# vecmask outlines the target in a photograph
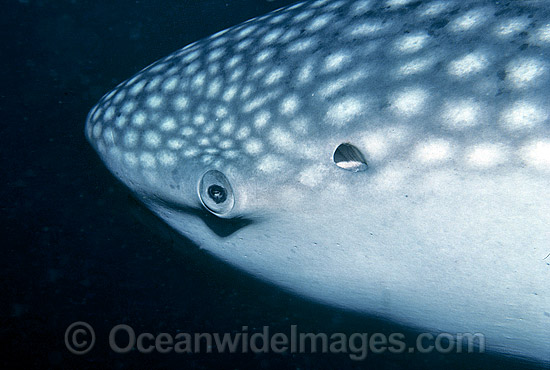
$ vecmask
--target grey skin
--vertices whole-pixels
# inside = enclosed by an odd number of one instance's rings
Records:
[[[153,64],[103,97],[87,118],[86,135],[109,169],[153,211],[181,233],[222,260],[288,290],[323,303],[389,319],[435,333],[483,333],[488,350],[524,357],[547,365],[550,361],[550,180],[550,5],[543,1],[335,1],[305,1],[249,21],[192,44]]]

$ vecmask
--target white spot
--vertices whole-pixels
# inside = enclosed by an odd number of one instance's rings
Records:
[[[146,145],[151,148],[155,148],[159,146],[161,142],[161,139],[159,135],[154,131],[149,130],[151,131],[147,131],[144,135],[144,140]]]
[[[550,44],[550,24],[546,24],[538,29],[532,36],[530,41],[535,44],[538,45],[546,45]]]
[[[254,124],[255,128],[259,129],[263,127],[267,124],[271,117],[271,114],[267,111],[259,111],[255,116],[254,120]]]
[[[166,117],[162,122],[160,126],[160,129],[163,131],[171,131],[178,127],[177,126],[175,122],[174,118],[170,117]]]
[[[512,84],[515,88],[525,88],[540,81],[541,76],[545,74],[547,69],[544,62],[531,58],[521,58],[523,59],[516,60],[510,63],[507,68],[506,77]]]
[[[224,135],[228,135],[232,133],[235,128],[235,126],[232,122],[228,121],[227,121],[223,123],[220,128],[220,132]]]
[[[251,39],[244,39],[244,40],[239,42],[235,48],[238,51],[242,51],[249,47],[252,44],[253,40]]]
[[[506,158],[506,153],[502,145],[490,143],[483,143],[475,146],[471,149],[467,155],[467,160],[471,165],[482,168],[486,168],[498,165],[504,162]]]
[[[155,157],[152,154],[145,152],[140,155],[140,161],[143,167],[148,168],[152,168],[156,167],[156,161]]]
[[[182,154],[184,157],[189,158],[197,156],[199,152],[199,150],[195,148],[187,148]]]
[[[202,114],[198,114],[194,116],[193,120],[194,124],[199,126],[204,124],[206,121],[206,117]]]
[[[311,17],[314,13],[315,12],[311,10],[307,10],[301,12],[297,15],[294,17],[293,22],[296,23],[304,21],[306,19]]]
[[[164,166],[168,167],[172,166],[176,164],[177,159],[176,155],[170,152],[166,151],[163,151],[158,154],[158,159],[161,165]]]
[[[408,4],[416,0],[387,0],[386,5],[387,6],[399,8]]]
[[[206,147],[210,146],[210,141],[208,137],[201,137],[197,142],[199,146]]]
[[[328,168],[323,165],[316,165],[305,169],[298,175],[300,183],[306,186],[310,187],[314,187],[322,184],[324,180],[328,173]]]
[[[146,83],[146,81],[145,80],[141,80],[131,87],[130,92],[130,94],[135,96],[136,95],[140,93],[143,89]]]
[[[319,95],[324,98],[329,98],[336,94],[345,88],[349,85],[356,82],[361,79],[365,77],[365,73],[361,70],[360,71],[349,74],[344,77],[338,79],[334,81],[331,81],[323,85],[319,91]]]
[[[289,124],[289,125],[294,131],[295,132],[303,135],[308,133],[308,130],[309,122],[306,118],[302,117],[298,117],[298,118],[292,120]]]
[[[237,33],[237,39],[241,40],[242,39],[251,34],[257,27],[256,25],[250,25],[246,26],[241,30]]]
[[[234,159],[238,157],[239,157],[239,152],[235,150],[229,150],[222,152],[222,154],[225,158],[230,159]]]
[[[533,166],[538,169],[546,170],[550,169],[550,140],[536,140],[524,146],[521,151],[523,159],[529,164]]]
[[[293,42],[288,46],[287,51],[291,53],[302,53],[309,50],[310,49],[315,45],[317,44],[316,39],[312,38],[309,38],[305,39],[301,39],[294,42]]]
[[[366,13],[372,9],[372,1],[370,0],[363,0],[355,2],[351,7],[350,12],[351,16],[358,16],[362,15]]]
[[[259,63],[263,63],[271,58],[272,58],[275,53],[276,52],[272,49],[265,49],[260,52],[256,58],[256,62]]]
[[[283,100],[280,106],[280,111],[282,114],[289,115],[295,113],[298,108],[300,103],[299,99],[296,95],[292,95],[283,99]]]
[[[250,85],[245,85],[241,92],[241,97],[243,100],[245,99],[253,93],[255,89]]]
[[[128,120],[126,116],[120,116],[115,120],[115,124],[118,129],[122,129],[125,125],[126,126]]]
[[[371,133],[364,136],[361,141],[363,147],[366,153],[368,158],[375,160],[380,160],[387,156],[389,147],[389,144],[387,139],[383,134],[379,133]]]
[[[199,88],[203,86],[205,82],[206,78],[206,74],[204,73],[197,73],[199,74],[195,75],[192,81],[192,85],[196,88]]]
[[[166,64],[162,63],[158,63],[158,64],[149,69],[149,72],[155,73],[155,74],[160,72],[166,68]]]
[[[114,145],[115,141],[115,134],[112,128],[106,128],[103,133],[103,139],[106,145]]]
[[[131,167],[133,167],[137,166],[139,160],[135,154],[131,152],[128,152],[124,154],[124,159],[127,165]]]
[[[115,113],[115,109],[113,107],[109,107],[105,112],[104,116],[104,120],[108,121],[112,119],[114,117]]]
[[[252,155],[255,155],[261,152],[263,147],[262,143],[258,140],[253,138],[251,138],[244,143],[244,148],[246,152]]]
[[[227,62],[226,67],[229,69],[231,69],[237,65],[242,61],[243,57],[241,55],[238,55],[234,56]]]
[[[320,16],[315,18],[306,28],[308,31],[313,32],[317,31],[328,25],[331,20],[333,16],[328,14],[324,14]]]
[[[470,31],[476,29],[486,22],[491,17],[489,9],[474,9],[459,17],[449,24],[448,28],[456,32]]]
[[[440,1],[432,1],[432,2],[425,6],[419,13],[420,16],[427,17],[434,17],[448,10],[452,4],[452,2]]]
[[[144,125],[146,121],[147,117],[147,116],[144,112],[140,111],[139,111],[135,113],[132,118],[132,124],[139,127]]]
[[[194,135],[195,135],[196,131],[193,127],[187,126],[181,130],[181,135],[185,136],[186,137],[190,137]]]
[[[509,19],[502,22],[496,27],[494,32],[498,37],[505,38],[513,37],[522,32],[528,28],[530,22],[527,18],[523,17],[517,17],[515,18]]]
[[[480,123],[481,107],[473,98],[469,98],[467,99],[462,99],[450,100],[444,104],[442,115],[443,123],[447,126],[454,129],[462,129],[472,127]]]
[[[175,150],[178,150],[182,148],[184,144],[184,141],[180,139],[169,139],[167,143],[168,148]]]
[[[351,58],[348,54],[343,52],[339,52],[328,56],[325,60],[325,64],[324,67],[327,72],[334,72],[340,70],[349,62]]]
[[[146,90],[150,92],[157,88],[157,87],[162,81],[162,77],[158,76],[149,81],[149,82],[147,85]]]
[[[231,148],[233,145],[234,144],[232,140],[227,139],[222,141],[218,144],[219,148],[225,150]]]
[[[271,44],[277,41],[278,37],[279,39],[283,32],[283,30],[279,28],[276,28],[265,35],[262,39],[262,43],[265,44]]]
[[[435,163],[444,161],[450,159],[451,153],[451,146],[449,142],[445,140],[441,139],[433,139],[420,144],[416,147],[415,154],[416,158],[420,161],[424,163]]]
[[[420,50],[427,44],[429,39],[429,35],[425,33],[418,33],[414,34],[411,34],[403,36],[395,42],[395,48],[398,52],[405,53],[412,53],[416,52]]]
[[[244,126],[239,129],[234,137],[238,140],[243,140],[249,137],[251,131],[250,127]]]
[[[124,90],[120,90],[117,94],[113,100],[114,104],[118,104],[123,100],[126,95],[126,92]]]
[[[200,62],[197,61],[191,64],[186,67],[185,72],[188,75],[193,75],[199,70],[200,66]]]
[[[396,72],[397,76],[407,76],[422,73],[427,71],[433,67],[436,63],[436,59],[432,57],[426,57],[422,58],[418,58],[411,61],[405,64],[400,66]]]
[[[269,173],[273,173],[279,171],[280,171],[284,168],[285,162],[278,157],[274,155],[267,155],[260,160],[258,165],[258,169],[263,172]]]
[[[187,64],[192,62],[199,57],[201,53],[199,50],[196,50],[189,53],[189,54],[184,57],[183,57],[182,61]]]
[[[381,31],[388,27],[389,22],[385,23],[379,20],[371,20],[351,26],[349,32],[350,36],[355,37],[369,37],[379,33]]]
[[[466,77],[473,74],[477,73],[487,68],[489,64],[487,57],[484,53],[478,52],[473,52],[453,61],[449,65],[449,73],[455,76],[460,77]]]
[[[132,101],[128,101],[122,106],[121,110],[124,114],[128,114],[132,113],[135,108],[135,103]]]
[[[220,49],[216,49],[211,52],[208,57],[208,61],[211,62],[215,61],[222,57],[225,53],[225,52],[224,48],[218,48]]]
[[[222,99],[227,102],[231,101],[236,95],[238,91],[238,89],[236,86],[232,86],[224,92]]]
[[[525,100],[521,100],[514,103],[503,111],[501,118],[501,123],[508,128],[513,130],[522,129],[528,129],[540,124],[548,119],[548,113],[544,109],[533,103]]]
[[[207,92],[207,96],[208,98],[212,98],[216,97],[219,93],[221,89],[222,83],[220,80],[221,79],[214,79],[216,80],[212,81],[208,88]]]
[[[173,91],[176,87],[178,82],[178,78],[176,77],[172,77],[168,79],[167,79],[163,85],[163,90],[167,92]]]
[[[327,117],[330,123],[338,126],[342,126],[346,124],[360,114],[364,109],[363,103],[359,99],[355,97],[346,97],[341,99],[336,103],[330,106],[327,112]]]
[[[162,103],[162,99],[161,97],[157,95],[153,95],[148,99],[147,104],[152,108],[158,108]]]
[[[407,116],[415,115],[421,113],[425,106],[428,98],[428,93],[424,89],[420,88],[411,88],[398,92],[391,100],[391,104],[394,109],[400,114]]]
[[[314,67],[312,62],[307,62],[301,69],[297,77],[298,82],[303,83],[305,83],[311,81],[313,77],[313,71]]]
[[[228,109],[222,106],[218,106],[215,111],[215,115],[218,119],[222,119],[226,117],[228,114]]]
[[[138,134],[134,131],[128,131],[125,135],[123,140],[126,147],[131,148],[135,147],[137,145],[139,138]]]
[[[268,74],[265,79],[265,84],[268,86],[274,84],[278,82],[282,79],[285,74],[284,70],[280,68],[277,68]]]
[[[101,123],[97,123],[93,128],[93,135],[95,139],[99,139],[99,138],[101,135],[102,131],[102,127]]]
[[[288,150],[292,149],[294,142],[292,135],[287,131],[279,127],[276,127],[270,132],[269,137],[270,142],[276,147],[281,150]]]

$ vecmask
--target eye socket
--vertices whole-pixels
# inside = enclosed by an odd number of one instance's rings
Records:
[[[218,216],[222,217],[230,212],[233,208],[235,203],[233,190],[228,180],[224,174],[216,170],[210,170],[203,175],[199,183],[198,191],[201,202],[209,211]]]

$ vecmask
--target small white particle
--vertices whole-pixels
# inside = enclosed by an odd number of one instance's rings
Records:
[[[139,127],[139,126],[143,126],[145,124],[147,117],[147,116],[144,112],[138,111],[133,116],[132,120],[132,124]]]

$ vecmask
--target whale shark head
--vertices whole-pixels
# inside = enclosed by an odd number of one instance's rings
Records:
[[[550,323],[550,267],[544,258],[550,251],[550,204],[547,191],[550,178],[550,47],[549,8],[543,1],[499,4],[493,2],[327,1],[302,2],[252,20],[192,44],[150,66],[103,97],[88,115],[85,133],[111,171],[153,211],[182,234],[221,259],[284,288],[323,302],[435,330],[475,330],[495,339],[495,349],[541,359],[541,353],[550,353],[545,329]],[[482,306],[482,310],[463,310]]]

